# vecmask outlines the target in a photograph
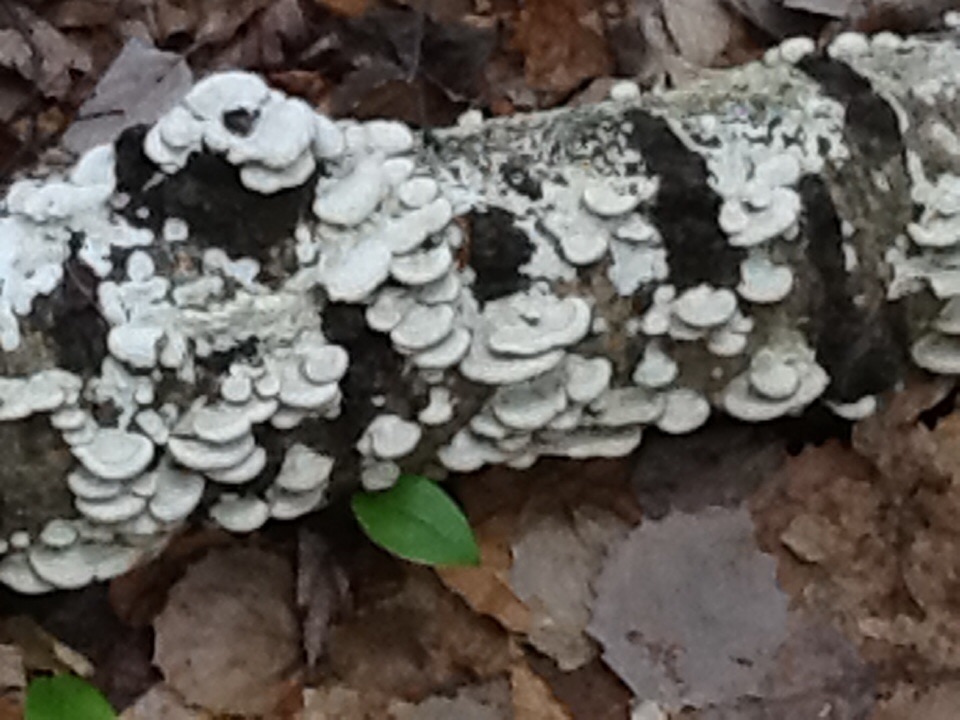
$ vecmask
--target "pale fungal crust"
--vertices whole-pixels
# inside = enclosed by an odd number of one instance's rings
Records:
[[[426,139],[399,122],[330,120],[245,72],[222,73],[203,80],[145,134],[91,150],[63,177],[15,182],[0,208],[0,336],[5,372],[0,381],[0,419],[6,431],[46,434],[64,464],[41,482],[65,496],[69,507],[30,525],[0,526],[0,581],[24,593],[78,587],[119,573],[156,551],[192,515],[237,532],[251,532],[271,519],[294,519],[325,504],[335,481],[381,490],[435,459],[447,470],[466,473],[492,463],[527,468],[541,457],[615,457],[634,451],[646,431],[692,433],[717,409],[752,423],[795,414],[821,398],[842,418],[872,413],[880,388],[830,394],[845,361],[823,353],[815,333],[817,283],[836,276],[844,288],[875,272],[873,291],[918,304],[910,349],[915,365],[940,373],[960,375],[960,138],[948,112],[922,123],[923,111],[955,102],[960,52],[950,43],[842,34],[823,57],[807,38],[788,39],[758,62],[672,95],[645,97],[629,82],[615,85],[610,103],[575,111],[487,122],[471,117]],[[817,64],[861,84],[848,91],[894,112],[904,148],[907,204],[917,212],[878,241],[879,262],[836,178],[864,159],[841,92],[816,77]],[[186,187],[208,194],[226,230],[181,200]],[[871,158],[871,208],[899,188]],[[77,333],[90,341],[61,340],[78,297],[83,297]],[[195,161],[201,156],[223,172],[207,187]]]

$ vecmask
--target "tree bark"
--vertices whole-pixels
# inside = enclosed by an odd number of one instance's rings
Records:
[[[629,454],[645,432],[692,433],[716,410],[746,421],[769,421],[822,402],[849,419],[871,412],[876,396],[896,386],[912,365],[940,374],[960,373],[959,309],[960,269],[960,54],[953,40],[842,35],[822,54],[804,40],[788,40],[760,63],[713,75],[678,91],[640,96],[622,85],[610,103],[500,120],[463,119],[460,127],[416,134],[393,122],[331,122],[238,72],[207,79],[154,128],[129,128],[114,145],[85,155],[68,177],[16,183],[8,195],[0,228],[1,435],[7,455],[0,473],[0,581],[26,593],[78,586],[114,575],[155,550],[189,517],[204,515],[237,532],[309,512],[340,490],[387,488],[401,471],[464,472],[495,462],[524,468],[543,456],[595,457]]]

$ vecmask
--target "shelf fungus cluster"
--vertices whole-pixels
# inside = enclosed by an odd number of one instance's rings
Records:
[[[0,436],[7,453],[0,474],[0,582],[26,594],[80,586],[116,575],[156,553],[183,522],[205,518],[237,533],[308,514],[341,490],[389,488],[404,470],[468,472],[495,462],[526,468],[543,456],[606,457],[631,453],[646,432],[691,433],[718,411],[752,423],[798,413],[819,401],[847,419],[871,412],[877,395],[897,385],[909,356],[924,370],[960,373],[960,155],[956,103],[960,54],[952,42],[842,36],[822,55],[805,39],[789,40],[761,61],[668,94],[643,95],[620,85],[611,103],[417,134],[397,121],[330,120],[250,74],[230,71],[205,78],[152,127],[129,128],[114,143],[91,149],[64,175],[20,179],[0,205]],[[935,82],[923,75],[930,64],[945,70]]]

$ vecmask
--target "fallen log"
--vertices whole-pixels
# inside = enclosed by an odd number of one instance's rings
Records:
[[[960,54],[954,37],[924,39],[844,34],[821,53],[809,39],[790,39],[753,64],[706,78],[680,90],[642,95],[627,83],[600,105],[497,120],[466,116],[457,128],[416,133],[394,121],[332,121],[247,73],[228,72],[206,78],[154,126],[128,128],[114,144],[91,149],[64,177],[20,180],[7,192],[0,220],[0,441],[7,452],[0,474],[0,581],[25,594],[80,586],[118,574],[156,551],[190,517],[204,516],[237,533],[311,512],[341,489],[389,487],[402,471],[466,472],[494,462],[525,468],[542,456],[592,457],[630,454],[646,429],[675,434],[695,432],[715,410],[749,422],[769,421],[822,402],[844,418],[861,417],[914,366],[939,374],[960,373]]]

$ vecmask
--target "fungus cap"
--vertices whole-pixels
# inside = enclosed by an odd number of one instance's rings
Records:
[[[381,414],[374,418],[368,426],[358,445],[362,452],[367,451],[380,459],[390,460],[402,457],[412,452],[420,441],[422,430],[418,424],[408,421],[395,414]]]
[[[717,327],[729,321],[734,315],[737,309],[736,295],[728,289],[724,288],[715,289],[703,284],[682,292],[674,302],[673,311],[681,321],[692,328],[701,329]]]
[[[302,493],[327,487],[334,464],[334,458],[315,451],[301,443],[295,443],[287,450],[281,467],[274,482],[278,487],[291,493]]]
[[[672,389],[665,393],[665,406],[663,414],[658,418],[656,423],[659,430],[669,434],[684,434],[692,432],[702,426],[709,417],[711,409],[708,400],[701,394],[693,390],[685,388]]]
[[[113,428],[99,428],[90,442],[72,448],[73,453],[91,474],[108,481],[126,480],[134,477],[147,468],[153,458],[155,445],[144,435]]]
[[[448,336],[439,343],[413,355],[413,363],[422,370],[444,370],[454,366],[464,358],[470,346],[471,334],[468,329],[455,326]]]
[[[647,344],[640,362],[636,366],[632,375],[632,380],[637,384],[650,389],[659,389],[670,385],[677,377],[679,373],[679,366],[663,349],[660,343],[655,340]]]
[[[210,516],[222,527],[230,532],[239,533],[246,533],[251,532],[259,528],[269,519],[270,511],[269,505],[258,497],[225,495],[220,497],[210,510]]]
[[[609,386],[613,370],[612,362],[604,357],[589,358],[571,353],[566,359],[566,393],[573,402],[581,404],[589,404],[598,398]]]

